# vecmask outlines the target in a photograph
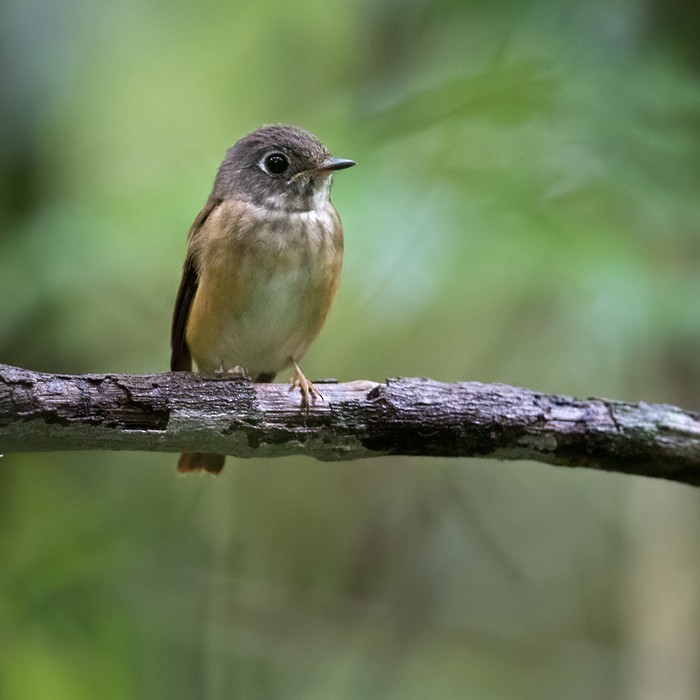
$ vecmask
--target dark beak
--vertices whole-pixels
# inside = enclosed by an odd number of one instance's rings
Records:
[[[316,169],[319,171],[336,171],[345,169],[356,165],[355,161],[349,159],[337,158],[328,158],[321,166]]]

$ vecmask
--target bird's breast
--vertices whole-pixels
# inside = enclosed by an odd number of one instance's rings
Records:
[[[324,208],[306,212],[269,211],[250,205],[243,208],[224,203],[203,226],[193,244],[199,277],[198,287],[187,325],[187,343],[200,370],[208,372],[242,366],[254,377],[264,373],[276,373],[303,355],[323,324],[338,286],[343,250],[342,229],[338,215],[330,204]]]

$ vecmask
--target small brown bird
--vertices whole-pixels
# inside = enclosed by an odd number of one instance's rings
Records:
[[[171,371],[191,371],[193,358],[200,373],[245,372],[256,382],[271,382],[280,370],[293,366],[292,388],[300,389],[302,410],[321,395],[297,365],[323,325],[339,283],[343,252],[343,235],[341,221],[329,198],[333,172],[356,165],[352,160],[333,158],[314,135],[295,126],[264,126],[241,139],[229,149],[219,169],[210,196],[189,231],[187,256],[175,305],[171,337]],[[179,472],[204,470],[217,474],[224,465],[224,455],[201,453],[182,453],[178,463]]]

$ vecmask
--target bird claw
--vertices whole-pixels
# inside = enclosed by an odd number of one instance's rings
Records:
[[[225,370],[222,364],[215,370],[215,374],[220,375],[226,375],[231,378],[235,378],[251,380],[249,373],[241,366],[236,366]]]
[[[251,381],[251,376],[242,366],[236,366],[227,370],[227,374],[231,377],[239,378],[244,379]]]
[[[295,361],[292,361],[295,371],[295,373],[291,380],[289,390],[290,392],[297,388],[299,389],[301,396],[301,409],[309,412],[310,405],[315,405],[317,398],[323,400],[325,399],[312,382],[307,379]]]

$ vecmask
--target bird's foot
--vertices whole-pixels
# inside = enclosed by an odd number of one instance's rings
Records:
[[[250,381],[251,377],[249,373],[241,366],[235,366],[235,367],[228,369],[227,373],[230,377],[246,379]]]
[[[236,366],[232,368],[228,369],[224,369],[223,365],[220,365],[215,372],[215,374],[222,374],[226,375],[231,378],[237,378],[250,380],[251,378],[247,371],[241,366]]]
[[[308,413],[310,405],[315,405],[317,398],[323,400],[323,397],[313,384],[313,383],[306,378],[296,362],[292,359],[292,363],[295,373],[291,381],[289,390],[290,392],[297,388],[299,389],[301,396],[301,409]]]

